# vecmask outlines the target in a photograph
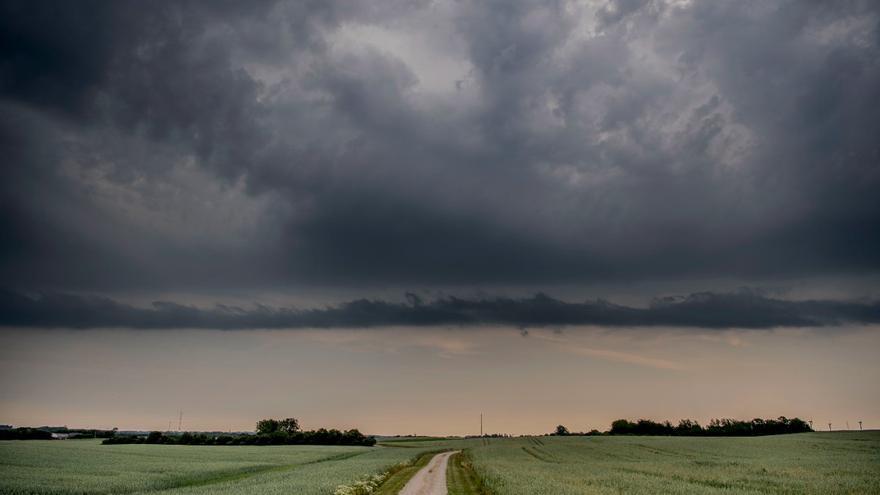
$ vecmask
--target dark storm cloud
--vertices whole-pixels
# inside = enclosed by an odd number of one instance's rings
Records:
[[[601,283],[624,281],[876,274],[880,264],[880,146],[880,13],[876,2],[726,1],[711,2],[423,1],[125,2],[121,1],[49,2],[0,0],[0,183],[0,275],[7,286],[25,289],[98,289],[115,288],[212,289],[322,284],[348,285]]]
[[[0,326],[15,327],[88,328],[123,327],[142,329],[175,329],[179,328],[242,329],[352,328],[386,326],[510,325],[522,328],[528,327],[578,325],[622,326],[631,327],[654,326],[763,329],[778,327],[814,327],[880,323],[880,305],[876,302],[849,302],[820,300],[792,301],[771,298],[748,291],[733,293],[697,293],[685,297],[656,299],[649,308],[632,308],[599,300],[580,303],[563,302],[543,294],[521,299],[503,298],[466,299],[447,297],[425,302],[418,295],[408,294],[405,303],[363,299],[317,309],[277,308],[261,305],[248,308],[220,305],[207,309],[167,302],[154,302],[150,308],[138,308],[106,298],[50,293],[28,296],[4,290],[0,295]]]

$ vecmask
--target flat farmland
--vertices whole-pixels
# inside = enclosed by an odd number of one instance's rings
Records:
[[[140,494],[155,493],[192,494],[331,494],[336,487],[382,471],[398,463],[406,461],[435,447],[397,448],[391,447],[269,446],[100,445],[99,441],[85,440],[62,441],[0,441],[0,494]]]
[[[332,494],[336,488],[382,472],[393,465],[441,450],[462,450],[451,462],[447,478],[451,495],[486,494],[509,495],[650,494],[880,494],[880,432],[817,433],[741,438],[605,436],[585,437],[540,437],[391,441],[382,441],[378,447],[270,446],[101,445],[91,440],[0,442],[0,494],[139,494],[158,493],[181,494]],[[462,465],[474,468],[470,471],[454,470]],[[395,486],[402,486],[406,479],[397,478]],[[381,493],[395,492],[384,487]]]
[[[834,432],[742,438],[668,437],[539,437],[508,439],[486,439],[480,447],[469,449],[474,465],[488,487],[497,493],[514,495],[571,494],[647,494],[664,493],[689,494],[880,494],[880,432]]]

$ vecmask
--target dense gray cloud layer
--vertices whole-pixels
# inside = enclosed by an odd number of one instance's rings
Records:
[[[97,1],[63,2],[1,0],[0,9],[0,276],[6,286],[25,289],[210,288],[310,285],[599,283],[603,281],[876,274],[880,265],[880,4],[873,1],[468,1]],[[148,318],[161,319],[171,310],[159,308]]]
[[[648,308],[627,307],[600,300],[577,303],[564,302],[542,294],[526,298],[497,298],[467,299],[448,297],[427,302],[409,292],[405,303],[363,299],[317,309],[278,308],[261,305],[248,308],[220,304],[208,309],[162,301],[153,302],[150,308],[135,307],[106,298],[57,293],[26,295],[3,290],[0,294],[0,327],[100,328],[119,327],[142,329],[178,329],[182,328],[241,329],[352,328],[385,326],[422,326],[499,324],[523,327],[542,326],[589,325],[638,327],[651,326],[763,329],[782,327],[820,327],[847,324],[880,324],[880,303],[817,300],[795,301],[776,299],[748,291],[732,293],[697,293],[684,297],[655,299]]]

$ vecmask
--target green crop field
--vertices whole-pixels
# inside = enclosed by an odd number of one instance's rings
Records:
[[[276,446],[269,447],[142,445],[103,446],[94,441],[0,441],[0,494],[131,494],[161,492],[172,494],[332,494],[337,486],[354,482],[430,451],[461,448],[467,457],[454,458],[448,476],[451,494],[481,493],[480,484],[496,495],[701,493],[735,494],[880,494],[880,432],[799,434],[749,438],[656,437],[542,437],[499,439],[383,441],[378,447]],[[463,459],[479,476],[461,469]],[[402,487],[404,480],[392,477],[392,484]]]
[[[692,494],[880,494],[880,431],[815,433],[742,438],[724,437],[651,437],[629,436],[494,438],[444,442],[446,448],[464,449],[486,489],[498,495],[654,494],[659,493]],[[410,446],[438,446],[436,442],[414,443]],[[461,482],[450,480],[450,492]],[[450,472],[450,478],[461,475]]]
[[[744,438],[657,437],[547,437],[520,439],[487,440],[487,444],[471,450],[474,465],[490,487],[500,494],[646,494],[665,493],[688,494],[875,494],[880,493],[880,432],[860,433],[817,433]]]
[[[396,448],[392,447],[266,446],[100,445],[97,441],[85,440],[62,441],[0,441],[0,494],[134,494],[158,492],[180,494],[331,494],[337,486],[355,481],[417,456],[436,447]]]

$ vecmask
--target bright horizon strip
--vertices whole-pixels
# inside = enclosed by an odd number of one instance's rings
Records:
[[[880,376],[875,357],[880,340],[877,326],[762,331],[600,328],[531,329],[523,336],[518,328],[498,327],[360,329],[356,330],[238,331],[181,330],[162,332],[126,330],[6,330],[0,334],[0,423],[28,426],[54,425],[142,430],[176,429],[178,410],[184,410],[183,430],[251,431],[259,418],[296,416],[305,428],[356,428],[368,434],[478,435],[479,415],[483,412],[485,433],[545,434],[561,423],[573,431],[606,430],[615,418],[664,420],[695,419],[704,424],[711,418],[800,417],[822,432],[830,421],[834,429],[857,428],[860,419],[865,429],[880,427],[880,398],[869,392]]]

